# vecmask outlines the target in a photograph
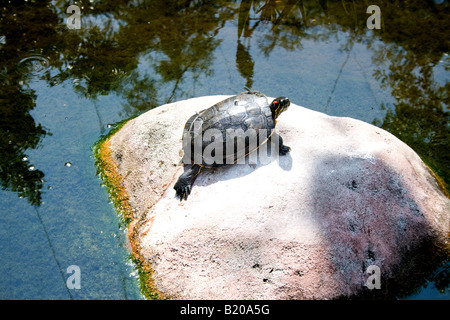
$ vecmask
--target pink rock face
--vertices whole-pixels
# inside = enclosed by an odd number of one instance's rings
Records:
[[[138,241],[142,256],[153,264],[155,285],[171,298],[186,299],[331,299],[377,292],[368,288],[368,266],[375,266],[380,269],[381,296],[388,291],[390,282],[410,287],[402,282],[411,270],[419,273],[422,261],[417,250],[427,243],[442,247],[448,246],[450,202],[441,191],[434,177],[413,150],[387,132],[358,120],[332,117],[294,105],[278,119],[277,129],[292,152],[263,165],[235,165],[213,170],[202,170],[187,201],[178,200],[172,187],[184,169],[179,165],[183,125],[190,115],[222,100],[223,95],[188,100],[154,109],[127,123],[111,140],[111,147],[140,226]]]
[[[367,278],[366,270],[369,265],[375,265],[381,267],[385,277],[389,276],[393,268],[401,262],[403,250],[419,245],[420,240],[432,236],[432,230],[423,213],[398,175],[380,159],[344,158],[326,160],[318,166],[318,172],[329,172],[317,177],[316,195],[314,199],[314,210],[317,220],[326,239],[330,258],[334,265],[341,273],[341,279],[346,285],[347,292],[342,293],[349,295],[356,291]],[[324,184],[329,187],[324,189]]]

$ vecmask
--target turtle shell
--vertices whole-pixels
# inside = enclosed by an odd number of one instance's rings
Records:
[[[214,167],[236,163],[240,159],[244,157],[259,147],[267,141],[275,127],[275,123],[269,104],[268,98],[260,92],[253,91],[242,93],[224,100],[192,116],[186,123],[183,133],[183,145],[184,153],[183,162],[197,164],[207,167]]]

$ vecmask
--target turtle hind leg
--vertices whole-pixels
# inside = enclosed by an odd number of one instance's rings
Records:
[[[191,191],[192,187],[193,184],[197,176],[200,172],[201,171],[201,167],[200,165],[194,164],[190,169],[185,172],[179,177],[177,182],[175,183],[174,188],[176,190],[176,194],[180,199],[181,200],[186,200]]]

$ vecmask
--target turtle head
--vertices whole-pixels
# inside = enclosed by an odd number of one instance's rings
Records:
[[[287,110],[290,104],[290,100],[286,97],[279,97],[275,99],[274,99],[270,105],[270,108],[272,112],[273,118],[276,119],[283,111]]]

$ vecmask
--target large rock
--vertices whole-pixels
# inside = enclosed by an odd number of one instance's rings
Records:
[[[382,290],[393,279],[406,270],[420,270],[419,250],[429,249],[429,243],[445,249],[448,245],[450,202],[441,190],[434,176],[413,150],[386,131],[358,120],[328,116],[293,104],[278,120],[277,131],[292,150],[287,156],[275,158],[268,164],[230,166],[201,172],[187,201],[177,200],[173,186],[184,167],[180,165],[182,129],[189,116],[227,97],[210,96],[182,101],[156,108],[130,121],[110,139],[113,159],[117,164],[137,223],[137,235],[134,239],[142,257],[152,263],[154,283],[159,290],[172,298],[189,299],[328,299],[369,293],[367,268],[372,264],[380,268]]]

